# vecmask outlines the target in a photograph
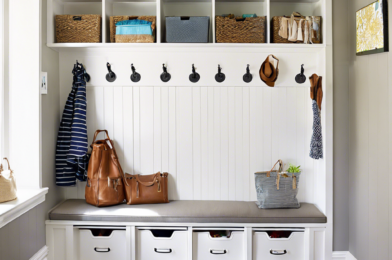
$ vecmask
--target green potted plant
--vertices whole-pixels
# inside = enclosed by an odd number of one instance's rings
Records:
[[[289,168],[287,170],[288,173],[300,173],[301,171],[300,166],[296,166],[291,164],[289,164]]]

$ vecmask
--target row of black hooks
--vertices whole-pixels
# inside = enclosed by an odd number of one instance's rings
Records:
[[[189,76],[189,80],[193,83],[197,83],[200,79],[200,74],[196,72],[196,69],[193,63],[192,65],[192,72]],[[110,63],[107,63],[108,74],[106,76],[106,80],[109,82],[114,82],[117,78],[116,74],[112,71]],[[130,77],[131,81],[136,83],[140,81],[141,80],[141,76],[137,71],[136,73],[136,69],[132,63],[131,66],[132,73]],[[163,63],[163,72],[160,76],[160,79],[164,82],[169,82],[171,78],[171,74],[167,71],[167,67]],[[219,83],[220,83],[224,82],[226,78],[224,73],[222,73],[222,69],[220,65],[218,65],[218,72],[215,76],[215,80]],[[251,73],[250,74],[249,64],[248,64],[246,69],[246,73],[243,77],[244,82],[248,83],[252,81],[253,77]]]

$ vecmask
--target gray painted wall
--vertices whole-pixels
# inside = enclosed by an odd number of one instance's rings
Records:
[[[333,68],[334,96],[334,150],[333,148],[334,156],[334,222],[333,251],[348,251],[349,245],[349,212],[348,208],[349,198],[348,194],[349,172],[348,165],[349,143],[349,122],[348,99],[349,75],[348,67],[349,63],[348,24],[348,12],[349,0],[333,0],[333,54],[334,64]]]
[[[356,30],[355,11],[375,1],[371,0],[351,0],[348,11],[349,27],[349,51],[350,55],[349,72],[349,201],[349,250],[358,260],[381,260],[392,259],[392,178],[391,174],[392,160],[392,53],[387,53],[356,57],[355,53],[356,47]],[[389,34],[391,40],[392,16],[392,1],[389,1]]]
[[[49,187],[49,192],[46,196],[46,201],[0,229],[0,260],[24,260],[28,259],[44,246],[46,245],[45,230],[45,222],[48,210],[58,203],[63,199],[63,192],[55,186],[55,175],[54,177],[55,168],[54,164],[55,160],[55,150],[59,120],[60,109],[59,108],[59,66],[58,53],[46,47],[46,0],[42,0],[42,70],[48,72],[48,95],[41,96],[42,112],[42,187]]]
[[[45,220],[49,209],[63,199],[63,192],[55,186],[54,175],[54,152],[59,122],[59,95],[58,54],[46,47],[46,0],[42,0],[42,38],[43,42],[42,55],[42,70],[49,72],[49,92],[47,96],[42,96],[42,145],[43,187],[49,187],[49,192],[45,202],[4,227],[0,231],[0,259],[28,259],[46,244],[45,239]],[[349,250],[349,198],[348,194],[349,178],[348,158],[349,150],[349,116],[353,116],[348,110],[349,90],[348,65],[351,57],[349,53],[349,38],[352,38],[352,32],[348,35],[348,21],[350,17],[350,26],[356,27],[352,23],[352,18],[347,15],[353,9],[349,4],[349,0],[333,0],[333,13],[334,19],[333,23],[334,53],[334,251],[345,251]],[[355,251],[358,245],[350,232],[350,249]],[[362,222],[351,221],[355,225],[360,226]],[[374,259],[372,258],[357,258],[361,259]],[[351,63],[351,70],[354,65]],[[350,228],[354,228],[351,223]],[[350,180],[354,179],[351,175]]]

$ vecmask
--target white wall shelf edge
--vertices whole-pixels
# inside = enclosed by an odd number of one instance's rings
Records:
[[[17,194],[18,198],[12,201],[6,202],[0,204],[0,228],[1,228],[20,216],[32,209],[38,205],[45,201],[45,196],[48,192],[48,188],[44,188],[40,189],[20,189]]]

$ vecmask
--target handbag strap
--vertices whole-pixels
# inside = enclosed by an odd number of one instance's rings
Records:
[[[267,172],[267,177],[270,177],[270,174],[274,169],[279,162],[279,166],[278,173],[282,172],[283,167],[283,163],[281,159],[279,159],[274,165],[271,170]]]
[[[112,148],[114,154],[116,158],[116,162],[117,166],[118,167],[124,183],[127,185],[125,186],[129,186],[129,184],[127,183],[125,175],[123,171],[120,163],[119,162],[115,147],[113,142],[109,137],[106,130],[102,130],[106,132],[108,138],[106,140],[107,142],[108,140]]]
[[[13,174],[13,170],[10,168],[10,164],[8,158],[4,157],[3,160],[7,161],[8,168],[10,172],[10,176],[14,175]],[[0,175],[2,175],[2,173],[4,170],[2,162],[0,165]]]
[[[155,174],[153,180],[150,182],[144,182],[140,180],[139,175],[140,177],[139,173],[137,176],[136,174],[136,178],[137,182],[138,182],[143,185],[147,187],[152,186],[155,184],[158,179],[158,177],[162,174],[159,172]]]
[[[94,133],[94,137],[92,143],[92,144],[96,142],[95,141],[99,133],[104,132],[105,132],[107,139],[111,140],[108,134],[108,131],[106,130],[96,130],[95,135]]]

